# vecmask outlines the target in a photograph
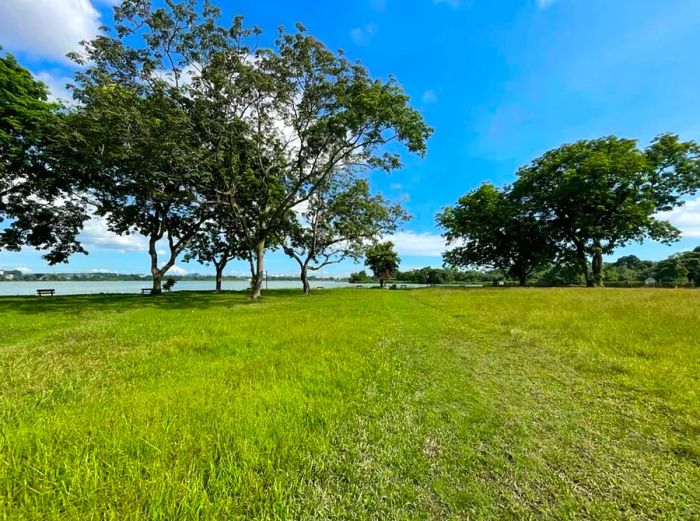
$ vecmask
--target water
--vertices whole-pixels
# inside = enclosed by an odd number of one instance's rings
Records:
[[[141,281],[26,281],[0,281],[0,296],[29,295],[36,295],[36,289],[56,289],[56,295],[94,294],[105,293],[140,294],[142,288],[151,288],[151,279],[145,279]],[[213,291],[216,283],[212,281],[178,281],[172,291]],[[284,289],[295,288],[301,290],[301,281],[271,281],[262,289]],[[347,282],[329,281],[311,281],[312,289],[322,287],[326,289],[354,287]],[[240,281],[224,280],[222,289],[239,291],[247,289],[250,285],[248,281]]]

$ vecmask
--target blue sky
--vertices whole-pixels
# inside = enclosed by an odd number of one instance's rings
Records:
[[[395,238],[404,268],[441,264],[443,244],[433,218],[440,209],[486,180],[500,185],[512,182],[517,167],[564,142],[612,134],[639,139],[643,145],[660,132],[673,131],[685,139],[700,140],[700,70],[697,59],[700,48],[700,3],[696,0],[367,0],[347,1],[219,0],[227,18],[243,13],[248,23],[260,26],[269,40],[280,23],[291,29],[297,20],[332,49],[342,48],[351,58],[360,60],[378,77],[396,76],[435,131],[425,158],[405,157],[405,167],[390,176],[372,174],[373,188],[404,203],[414,218]],[[51,87],[56,96],[65,96],[63,85],[71,75],[71,65],[63,56],[79,40],[93,36],[100,24],[110,25],[112,0],[1,0],[0,5],[0,43]],[[144,273],[148,266],[144,243],[136,236],[118,238],[107,232],[102,222],[91,222],[82,236],[91,255],[73,257],[69,264],[48,268],[36,252],[0,253],[0,269],[21,267],[36,271],[82,271],[101,270]],[[700,244],[700,197],[667,217],[685,232],[683,240],[669,247],[650,242],[629,246],[615,255],[634,253],[644,258],[657,259]],[[279,253],[269,254],[266,266],[271,273],[296,273],[296,265]],[[358,268],[346,262],[328,269],[331,274],[346,274]],[[179,262],[177,269],[205,273],[209,268]],[[245,264],[234,264],[229,271],[246,273]]]

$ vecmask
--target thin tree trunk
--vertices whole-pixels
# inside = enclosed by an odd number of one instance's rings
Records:
[[[306,295],[310,295],[311,293],[311,289],[308,277],[307,265],[306,264],[302,264],[301,271],[301,279],[303,287],[303,294]]]
[[[382,290],[385,286],[385,280],[382,276],[379,280],[380,284],[380,288],[382,288]]]
[[[222,290],[222,280],[223,272],[225,265],[221,264],[217,264],[219,265],[215,265],[216,271],[216,290],[215,288],[216,293],[220,293]]]
[[[252,299],[257,299],[261,297],[261,294],[264,276],[264,261],[265,241],[261,240],[256,246],[255,255],[255,261],[254,274],[252,282]]]
[[[152,286],[151,293],[153,295],[158,295],[162,293],[162,289],[161,285],[163,272],[161,270],[158,266],[158,256],[155,239],[151,238],[149,241],[149,254],[151,261]]]
[[[602,257],[602,249],[599,244],[596,244],[594,250],[592,261],[592,266],[593,282],[596,287],[602,287],[604,286],[603,282],[602,271],[603,262]]]
[[[520,275],[519,276],[519,286],[521,287],[525,287],[527,284],[527,276],[522,274]]]

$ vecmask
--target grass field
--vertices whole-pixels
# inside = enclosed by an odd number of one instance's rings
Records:
[[[0,298],[0,514],[2,519],[547,519],[698,519],[700,504],[700,291],[551,289],[374,291],[333,290],[307,298],[293,292],[270,293],[261,303],[250,303],[243,294],[173,294],[158,298],[119,296]]]

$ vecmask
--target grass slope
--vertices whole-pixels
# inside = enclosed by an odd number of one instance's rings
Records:
[[[691,291],[553,289],[376,291],[335,290],[305,298],[290,292],[275,292],[257,304],[242,295],[171,294],[157,299],[122,296],[0,298],[0,519],[427,519],[692,519],[700,510],[700,293]]]

